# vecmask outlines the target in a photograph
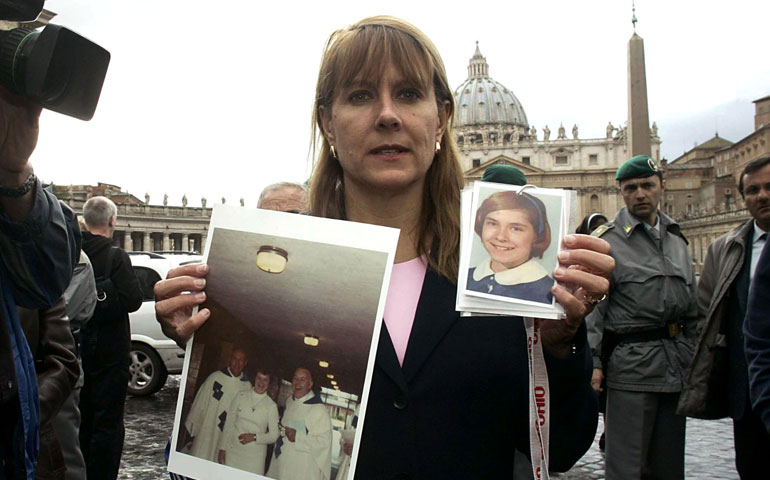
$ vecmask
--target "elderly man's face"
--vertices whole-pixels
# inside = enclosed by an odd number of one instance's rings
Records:
[[[239,377],[243,371],[247,363],[246,355],[244,351],[237,348],[232,354],[230,359],[229,368],[231,372],[234,376]]]
[[[257,208],[293,213],[299,213],[305,211],[305,192],[297,188],[291,187],[283,187],[270,191],[264,194]]]
[[[309,371],[305,369],[301,368],[295,371],[292,381],[293,394],[295,398],[300,398],[305,396],[311,389],[313,385],[312,379]]]

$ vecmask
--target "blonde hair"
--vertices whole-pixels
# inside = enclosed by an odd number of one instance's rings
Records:
[[[344,29],[335,31],[330,37],[325,48],[318,77],[312,125],[314,151],[320,134],[320,149],[311,179],[309,199],[309,211],[311,215],[340,219],[345,219],[343,170],[338,160],[332,157],[329,143],[322,129],[322,110],[330,113],[334,97],[346,83],[358,78],[370,79],[379,77],[389,61],[394,62],[409,82],[426,87],[432,84],[439,110],[449,106],[447,125],[441,139],[441,151],[435,156],[426,176],[415,246],[419,254],[427,256],[430,267],[451,281],[456,283],[459,259],[460,191],[464,183],[457,147],[453,138],[452,123],[455,105],[443,63],[433,43],[418,29],[405,21],[389,16],[377,16],[364,19]]]

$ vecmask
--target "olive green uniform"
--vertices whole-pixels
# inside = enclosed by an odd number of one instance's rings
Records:
[[[651,227],[632,215],[623,207],[612,221],[593,233],[610,243],[616,266],[611,278],[609,296],[586,318],[594,359],[594,368],[602,368],[601,358],[604,353],[607,366],[604,372],[608,389],[606,441],[606,480],[642,478],[650,475],[656,478],[683,478],[685,418],[674,414],[685,373],[692,358],[697,317],[694,276],[686,242],[677,224],[670,218],[658,211],[658,229]],[[614,348],[611,352],[602,352],[602,340],[605,335]]]

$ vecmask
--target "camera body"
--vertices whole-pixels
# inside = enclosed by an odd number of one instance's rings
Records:
[[[61,25],[45,24],[42,30],[36,30],[40,23],[35,21],[42,13],[43,0],[0,0],[0,19],[3,25],[14,27],[9,30],[0,30],[0,84],[17,94],[27,97],[47,109],[83,120],[90,120],[96,108],[111,56],[107,50]]]

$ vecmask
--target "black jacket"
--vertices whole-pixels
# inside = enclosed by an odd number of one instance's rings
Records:
[[[529,433],[527,336],[521,319],[509,317],[461,317],[455,310],[456,286],[430,269],[426,275],[403,365],[399,364],[385,324],[382,328],[366,413],[362,440],[356,471],[356,479],[508,479],[512,478],[514,449],[529,453]],[[550,468],[554,471],[566,471],[584,454],[593,440],[598,419],[597,399],[590,386],[590,362],[585,330],[582,326],[575,339],[578,350],[570,359],[560,360],[546,356],[551,394]]]
[[[98,318],[97,310],[82,332],[84,369],[89,370],[128,361],[128,354],[130,347],[130,331],[128,314],[139,309],[142,303],[143,294],[131,264],[129,256],[121,249],[112,246],[111,239],[84,231],[83,236],[83,249],[92,262],[95,277],[109,276],[117,289],[122,313],[119,318]],[[115,248],[111,265],[107,265],[109,248]]]

